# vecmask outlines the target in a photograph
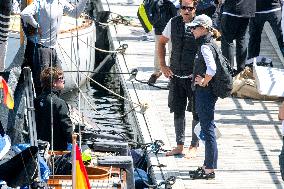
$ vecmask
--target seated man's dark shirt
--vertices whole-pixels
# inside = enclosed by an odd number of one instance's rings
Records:
[[[53,150],[67,150],[67,143],[71,143],[71,137],[73,129],[71,120],[69,116],[69,111],[68,107],[66,103],[63,99],[59,98],[59,91],[53,90],[48,89],[43,91],[41,95],[35,99],[35,113],[37,129],[37,137],[42,140],[47,141],[51,144],[52,137],[51,135],[53,127]],[[51,125],[51,100],[52,98],[53,125]]]

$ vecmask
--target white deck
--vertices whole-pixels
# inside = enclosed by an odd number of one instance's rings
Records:
[[[198,157],[190,160],[182,157],[166,157],[161,153],[157,157],[152,154],[150,160],[153,165],[157,165],[158,163],[165,164],[167,167],[160,169],[154,166],[154,174],[158,184],[162,179],[162,173],[166,179],[172,175],[176,176],[177,180],[173,187],[177,189],[190,188],[223,189],[228,188],[232,189],[239,188],[284,188],[284,183],[281,178],[279,170],[278,157],[282,146],[280,122],[277,117],[279,102],[250,100],[250,99],[227,98],[222,100],[218,100],[216,107],[216,121],[223,135],[218,141],[219,157],[215,180],[191,180],[187,171],[195,169],[203,163],[204,153],[204,145],[201,143],[198,152]],[[168,91],[150,87],[146,84],[128,81],[129,75],[123,75],[123,86],[125,87],[128,98],[135,102],[148,102],[149,108],[144,115],[137,113],[136,117],[142,133],[145,142],[149,142],[160,139],[165,142],[164,149],[170,149],[175,146],[175,136],[173,124],[173,114],[170,114],[167,104]],[[134,68],[138,69],[137,79],[147,81],[152,73],[153,69],[154,40],[148,40],[142,41],[144,35],[153,38],[153,36],[144,34],[142,28],[120,25],[115,27],[110,27],[112,37],[115,48],[119,48],[119,42],[128,44],[128,48],[125,56],[118,55],[118,66],[121,72],[127,72]],[[136,16],[138,5],[137,1],[132,5],[126,5],[127,0],[109,0],[110,7],[110,11],[127,16]],[[275,67],[279,68],[283,67],[277,53],[272,46],[264,32],[261,51],[262,55],[272,58]],[[187,113],[186,116],[186,145],[190,145],[191,135],[191,114]],[[158,79],[157,85],[165,87],[169,81],[163,76]],[[108,9],[106,1],[101,0],[106,11]]]

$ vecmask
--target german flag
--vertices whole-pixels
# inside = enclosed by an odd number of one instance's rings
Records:
[[[11,91],[8,85],[7,86],[7,82],[0,76],[0,89],[3,89],[4,98],[3,100],[4,106],[5,104],[8,108],[9,109],[13,109],[14,107],[14,100],[12,96]]]
[[[75,177],[75,188],[73,185],[73,188],[80,189],[91,189],[87,173],[84,165],[82,159],[81,153],[79,148],[77,144],[75,144],[75,149],[76,159],[75,164],[76,168],[75,171],[76,176]]]

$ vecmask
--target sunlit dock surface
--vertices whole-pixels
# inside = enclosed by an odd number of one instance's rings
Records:
[[[280,102],[268,101],[262,101],[247,99],[228,98],[224,99],[219,99],[216,106],[216,122],[223,136],[217,141],[219,152],[218,167],[215,180],[191,180],[188,173],[189,170],[194,170],[203,163],[204,155],[204,145],[200,144],[197,157],[193,159],[187,159],[181,156],[177,157],[165,157],[164,153],[159,153],[157,157],[151,153],[150,163],[153,165],[163,164],[167,166],[160,168],[153,166],[153,175],[158,183],[172,176],[177,178],[176,182],[172,187],[178,189],[188,188],[199,189],[215,189],[264,188],[284,188],[284,183],[281,178],[278,157],[282,148],[281,129],[281,124],[278,120],[278,109]],[[173,123],[173,114],[170,114],[167,103],[168,90],[162,90],[134,80],[129,81],[129,75],[126,74],[122,76],[122,84],[125,90],[125,96],[135,102],[148,103],[149,107],[143,116],[140,112],[138,107],[135,119],[139,127],[145,143],[157,140],[162,140],[165,144],[164,149],[170,149],[176,145]],[[139,71],[135,79],[147,82],[153,71],[154,41],[153,35],[144,33],[142,27],[119,25],[117,26],[110,26],[110,34],[113,41],[114,49],[118,48],[120,44],[129,44],[124,56],[118,53],[117,60],[117,67],[119,72],[129,72],[136,67]],[[104,10],[108,10],[126,16],[132,16],[137,18],[136,14],[140,0],[128,5],[127,1],[117,0],[108,1],[102,0]],[[272,58],[274,67],[283,68],[282,63],[283,57],[279,56],[279,49],[274,49],[272,43],[276,44],[273,38],[269,39],[265,32],[270,32],[267,26],[262,35],[261,55]],[[186,145],[189,146],[191,138],[191,122],[192,118],[190,113],[186,113]],[[161,87],[167,87],[168,80],[163,76],[157,80],[157,85]]]

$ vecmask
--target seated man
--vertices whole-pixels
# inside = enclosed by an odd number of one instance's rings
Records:
[[[64,87],[64,82],[63,72],[61,69],[54,67],[49,67],[44,69],[41,73],[40,79],[43,90],[40,96],[35,99],[35,113],[37,129],[37,135],[39,139],[50,142],[50,146],[53,144],[53,150],[67,150],[67,143],[72,143],[72,139],[71,137],[73,129],[71,120],[69,116],[69,110],[67,104],[64,100],[59,97],[60,92]]]

